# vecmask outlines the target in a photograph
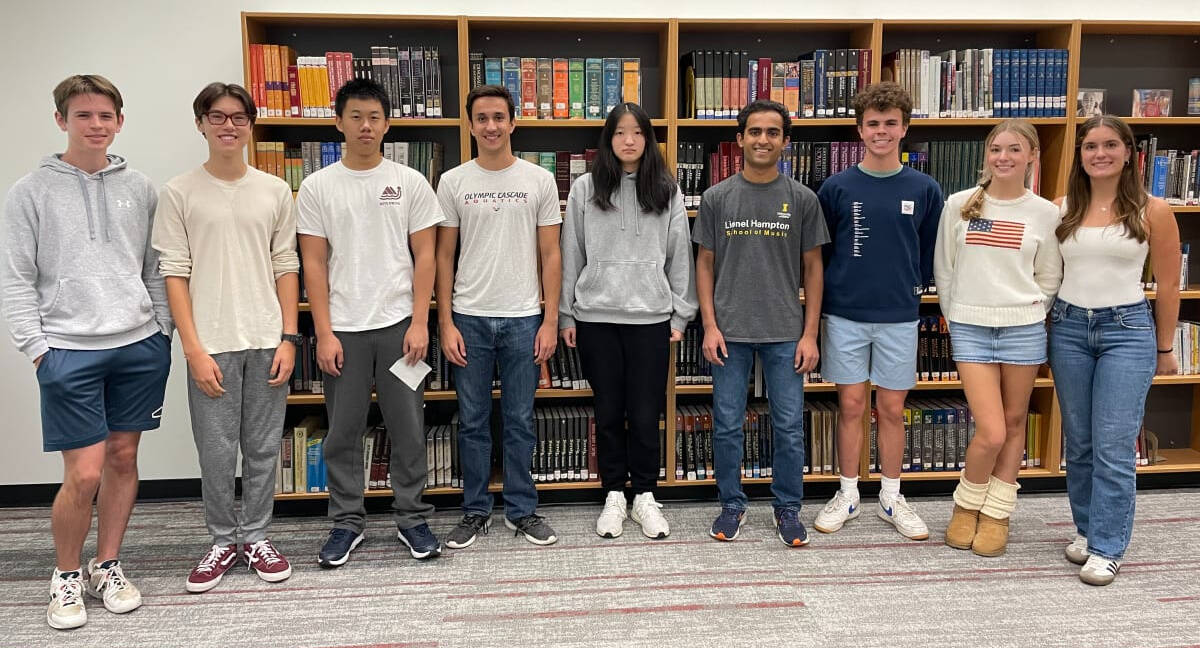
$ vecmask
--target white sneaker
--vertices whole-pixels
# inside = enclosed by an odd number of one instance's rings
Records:
[[[53,573],[50,589],[50,601],[46,616],[48,624],[54,629],[68,629],[80,627],[86,623],[87,615],[83,598],[83,580],[80,570],[61,572],[56,568]]]
[[[660,511],[663,505],[656,502],[651,492],[646,492],[635,496],[632,508],[632,518],[641,525],[643,534],[648,538],[655,539],[667,538],[670,532],[669,524]]]
[[[627,517],[625,495],[620,491],[610,491],[607,495],[604,507],[596,522],[596,532],[599,536],[607,538],[617,538],[623,533],[623,523]]]
[[[1088,560],[1090,555],[1087,549],[1088,542],[1085,536],[1077,534],[1075,538],[1065,549],[1064,553],[1067,560],[1077,565],[1084,565]]]
[[[1079,574],[1080,580],[1090,585],[1103,586],[1110,584],[1115,578],[1120,568],[1120,562],[1092,554],[1087,559]]]
[[[857,518],[860,514],[860,502],[858,498],[853,499],[846,495],[839,489],[834,496],[818,514],[814,523],[814,528],[824,533],[833,533],[841,529],[846,521]]]
[[[929,534],[927,526],[911,506],[906,501],[903,495],[897,495],[890,505],[885,505],[884,499],[880,499],[877,513],[880,518],[892,524],[901,535],[913,540],[924,540],[928,538]]]
[[[86,593],[102,600],[106,609],[113,613],[127,613],[140,607],[142,603],[142,598],[139,590],[125,578],[119,560],[112,560],[97,564],[95,557],[88,562],[88,578],[85,588]]]

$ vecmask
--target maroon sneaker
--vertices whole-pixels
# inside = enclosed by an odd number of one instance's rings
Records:
[[[243,554],[249,568],[254,570],[262,580],[269,582],[280,582],[290,577],[292,571],[288,560],[276,550],[268,538],[257,542],[243,545]]]
[[[237,557],[237,547],[234,543],[226,546],[213,545],[209,551],[192,571],[186,582],[186,591],[193,593],[200,593],[208,591],[218,584],[226,571],[235,564]]]

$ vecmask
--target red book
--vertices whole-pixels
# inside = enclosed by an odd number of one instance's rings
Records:
[[[771,100],[771,80],[772,60],[769,58],[759,58],[757,77],[757,98],[761,100]]]
[[[300,117],[301,104],[300,101],[300,94],[298,80],[298,67],[295,65],[289,65],[287,69],[289,97],[290,102],[289,113],[291,117]]]
[[[860,49],[859,64],[858,84],[857,89],[860,91],[872,82],[871,75],[871,49]]]
[[[720,156],[719,152],[715,151],[709,155],[709,187],[714,186],[720,182],[722,178],[720,176]]]
[[[267,117],[267,103],[265,93],[262,44],[249,44],[249,51],[250,91],[256,106],[257,118]]]

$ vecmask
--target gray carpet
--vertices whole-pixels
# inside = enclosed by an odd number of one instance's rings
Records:
[[[987,560],[940,544],[952,505],[946,497],[912,500],[932,530],[929,542],[907,542],[865,507],[864,515],[833,536],[815,533],[808,548],[789,549],[775,539],[768,502],[753,502],[747,526],[735,543],[717,543],[705,533],[716,511],[715,504],[669,504],[665,511],[674,528],[669,540],[646,541],[631,520],[623,537],[604,541],[591,531],[599,506],[577,505],[542,508],[561,536],[557,546],[537,549],[497,524],[472,547],[426,563],[414,561],[398,544],[386,516],[371,516],[367,540],[344,568],[319,570],[314,558],[328,528],[323,518],[277,518],[272,537],[296,570],[290,580],[273,586],[244,571],[230,572],[216,590],[197,596],[183,592],[185,576],[206,548],[200,505],[191,502],[138,505],[123,549],[127,575],[142,588],[146,605],[127,616],[109,615],[98,601],[88,600],[89,624],[75,631],[54,631],[44,624],[45,603],[52,558],[48,508],[0,509],[0,567],[8,594],[0,604],[0,647],[22,648],[51,646],[228,648],[258,646],[365,648],[509,646],[1056,646],[1155,647],[1200,646],[1200,560],[1197,537],[1200,490],[1140,492],[1133,543],[1117,581],[1106,589],[1083,585],[1061,552],[1073,533],[1065,495],[1023,496],[1013,519],[1011,542],[1006,556]],[[431,521],[442,534],[458,519],[448,510]],[[820,503],[811,501],[801,517],[810,528]]]

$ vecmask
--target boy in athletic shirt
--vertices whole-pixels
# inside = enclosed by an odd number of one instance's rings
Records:
[[[499,365],[501,392],[505,525],[536,545],[549,545],[558,540],[552,528],[536,511],[538,497],[530,472],[534,444],[533,409],[540,364],[548,360],[555,351],[561,278],[559,231],[562,220],[555,181],[551,173],[512,154],[510,137],[515,127],[515,106],[506,88],[489,85],[474,88],[464,102],[479,156],[443,174],[437,193],[446,219],[439,227],[437,246],[437,305],[442,348],[453,369],[459,408],[459,455],[464,485],[464,517],[447,537],[446,546],[463,549],[488,530],[493,500],[487,489],[491,474],[491,433],[489,425],[493,371]],[[456,272],[455,251],[461,245]],[[544,296],[544,313],[538,296]]]

